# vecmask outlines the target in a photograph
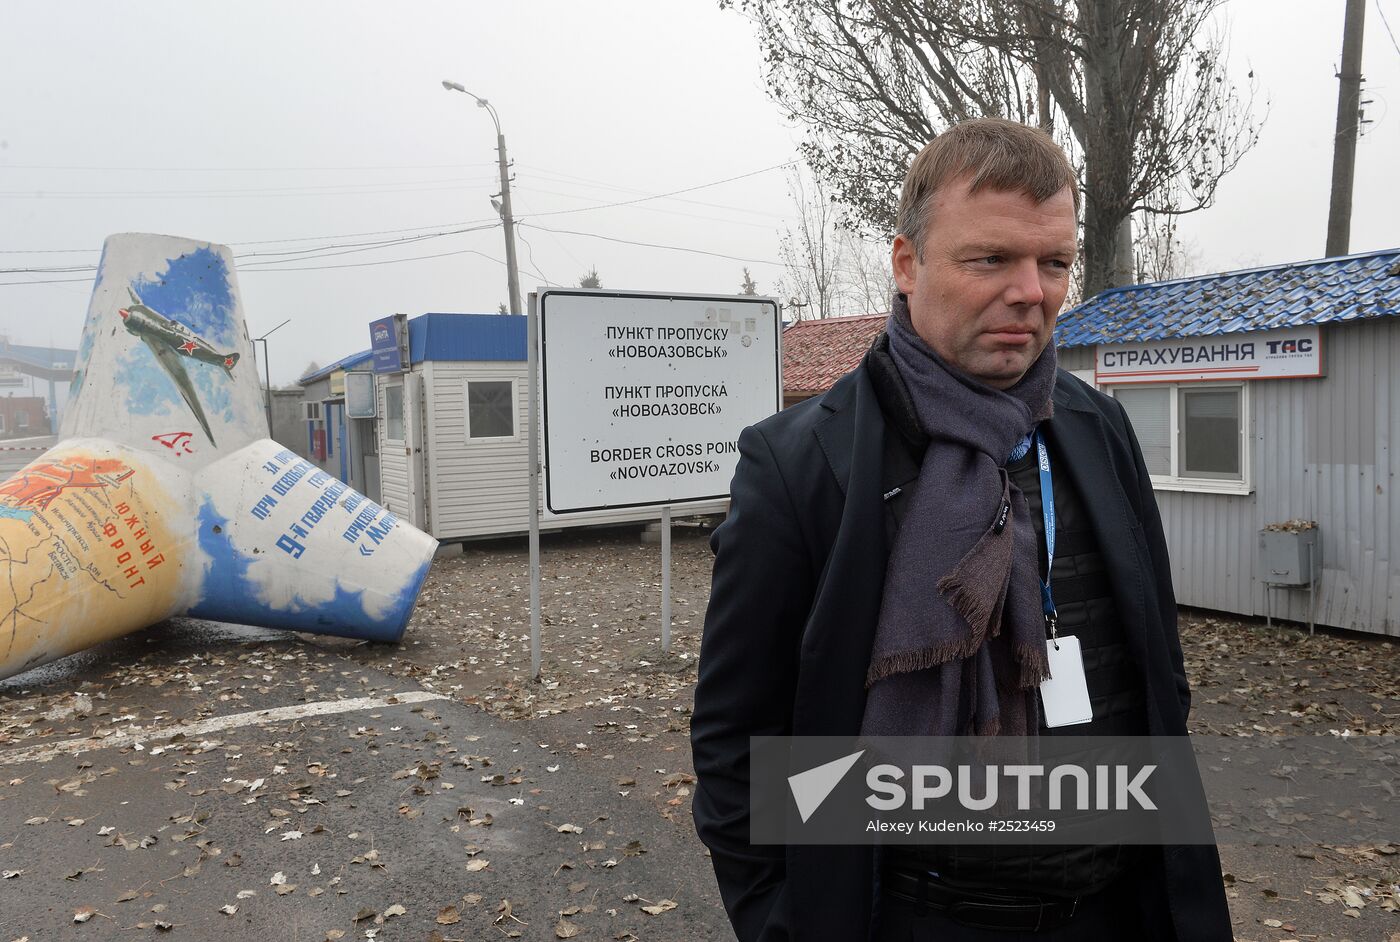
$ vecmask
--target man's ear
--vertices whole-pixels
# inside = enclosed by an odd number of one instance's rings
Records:
[[[904,234],[898,234],[893,241],[891,260],[893,274],[898,291],[906,295],[911,294],[916,286],[918,269],[921,263],[912,240]]]

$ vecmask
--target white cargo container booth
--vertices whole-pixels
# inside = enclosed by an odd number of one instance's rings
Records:
[[[529,528],[527,318],[521,315],[427,313],[407,320],[408,357],[402,372],[376,374],[376,431],[380,464],[380,503],[444,543],[526,532]],[[541,529],[546,530],[660,520],[661,507],[638,507],[556,515],[548,511],[541,492]],[[674,505],[673,516],[679,518],[726,513],[727,499]]]

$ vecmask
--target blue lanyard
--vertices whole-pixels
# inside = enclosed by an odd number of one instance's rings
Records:
[[[1049,455],[1038,427],[1034,433],[1026,435],[1012,450],[1009,461],[1018,461],[1026,455],[1034,442],[1036,448],[1044,521],[1044,529],[1047,552],[1047,570],[1044,578],[1040,580],[1043,612],[1053,640],[1057,635],[1057,614],[1051,591],[1050,578],[1055,551],[1056,531],[1053,485]],[[1010,508],[1008,503],[1003,509],[1002,519],[998,523],[998,533]]]
[[[1044,578],[1040,580],[1043,610],[1052,638],[1057,636],[1057,614],[1051,591],[1050,578],[1055,551],[1056,539],[1056,524],[1051,466],[1047,449],[1039,429],[1035,433],[1044,523],[1044,530],[1047,552],[1047,570]]]

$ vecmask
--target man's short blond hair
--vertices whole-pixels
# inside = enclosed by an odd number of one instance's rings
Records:
[[[956,123],[924,147],[914,159],[905,177],[897,217],[897,232],[911,240],[921,260],[933,197],[940,188],[958,179],[968,178],[970,194],[985,189],[1022,192],[1039,203],[1047,200],[1068,186],[1073,194],[1076,215],[1081,207],[1077,176],[1061,147],[1045,131],[1005,119],[986,117]]]

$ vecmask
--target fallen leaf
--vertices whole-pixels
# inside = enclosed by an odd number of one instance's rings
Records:
[[[667,912],[676,908],[678,904],[674,901],[669,899],[664,899],[653,905],[641,907],[642,911],[652,915],[658,915]]]
[[[578,935],[581,930],[577,924],[572,923],[565,919],[561,918],[554,927],[555,936],[560,939],[569,939]]]
[[[394,904],[385,910],[383,915],[387,918],[398,916],[403,916],[407,914],[405,907],[400,904]]]
[[[469,860],[466,866],[467,871],[472,873],[479,872],[489,867],[490,861],[480,858]]]
[[[81,907],[74,911],[73,923],[84,923],[88,921],[96,914],[96,910],[91,907]]]
[[[220,913],[231,916],[237,912],[238,907],[234,904],[227,904],[219,908]]]
[[[457,907],[452,904],[441,909],[438,914],[436,920],[437,924],[442,925],[451,925],[460,922],[460,912]]]
[[[583,828],[573,824],[563,824],[556,828],[557,832],[562,833],[583,834]]]

